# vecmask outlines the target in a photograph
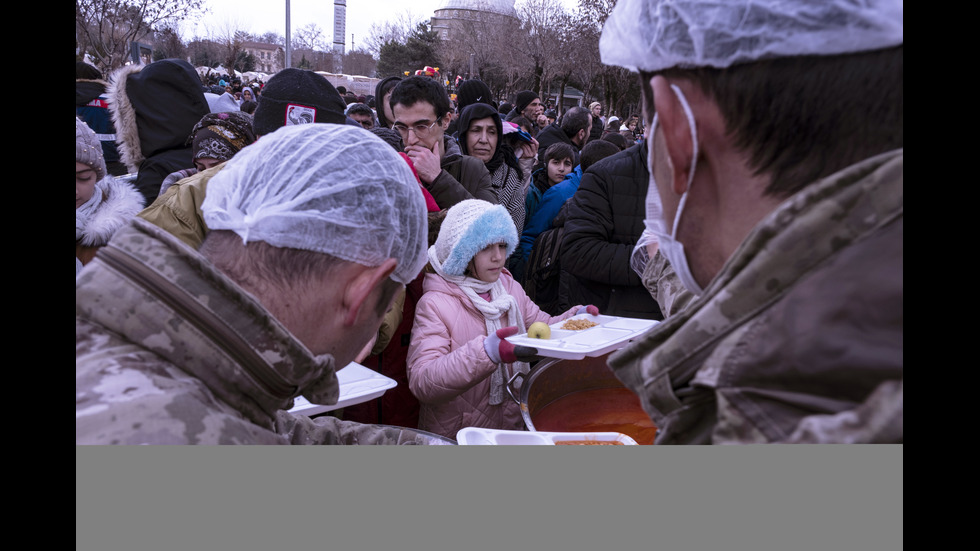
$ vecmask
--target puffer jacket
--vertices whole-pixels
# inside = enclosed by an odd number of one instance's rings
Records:
[[[137,217],[120,230],[76,279],[76,445],[197,444],[428,444],[441,442],[415,430],[355,423],[328,416],[312,418],[288,412],[297,397],[315,390],[319,403],[332,404],[338,401],[339,389],[334,360],[329,354],[313,355],[251,295],[214,268],[210,262],[165,231]]]
[[[519,405],[507,396],[500,405],[489,405],[490,376],[497,367],[485,352],[484,343],[487,332],[484,316],[475,307],[459,286],[447,281],[437,274],[428,273],[423,282],[424,293],[416,306],[407,366],[410,389],[421,403],[419,428],[454,439],[460,429],[471,426],[496,429],[521,430],[525,429]],[[551,316],[537,307],[505,269],[500,277],[506,290],[516,299],[522,310],[525,328],[537,321],[555,323],[573,316],[580,306],[576,306],[558,316]]]
[[[475,198],[484,200],[494,204],[499,204],[497,194],[492,186],[491,176],[484,163],[477,158],[462,154],[458,144],[453,138],[447,135],[444,139],[445,152],[440,161],[442,171],[433,181],[424,185],[441,209],[447,209],[463,200]]]
[[[567,202],[568,210],[560,259],[562,269],[569,274],[568,300],[585,304],[594,304],[605,314],[628,317],[661,320],[663,316],[660,309],[630,264],[631,254],[644,229],[645,199],[649,183],[645,141],[597,162],[583,174],[578,190]]]
[[[150,204],[158,196],[163,180],[174,171],[193,167],[192,146],[186,143],[195,124],[211,110],[205,98],[201,81],[195,69],[187,61],[176,59],[165,59],[146,65],[133,65],[122,67],[114,72],[108,92],[109,107],[116,130],[116,141],[121,160],[131,172],[137,174],[136,186],[146,198],[146,204]]]
[[[904,345],[903,237],[904,233],[903,149],[862,161],[801,190],[760,221],[701,294],[677,312],[662,301],[671,315],[657,328],[610,356],[609,364],[616,376],[635,392],[658,429],[657,444],[810,443],[903,443]],[[676,279],[651,273],[670,265],[654,260],[643,273],[649,286]],[[649,289],[659,297],[671,289]],[[675,295],[691,294],[675,287]]]

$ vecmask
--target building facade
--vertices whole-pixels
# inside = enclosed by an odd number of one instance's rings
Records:
[[[454,29],[459,29],[464,22],[474,22],[483,25],[492,25],[499,24],[506,19],[517,21],[517,13],[514,5],[516,0],[445,0],[434,12],[433,16],[430,20],[431,27],[442,40],[449,40]]]
[[[272,74],[280,71],[283,67],[285,59],[284,49],[280,46],[273,44],[253,42],[246,42],[242,45],[243,49],[254,57],[256,61],[255,71]]]

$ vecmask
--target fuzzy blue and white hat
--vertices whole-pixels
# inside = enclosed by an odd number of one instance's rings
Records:
[[[444,273],[449,275],[462,276],[473,257],[487,246],[498,243],[505,243],[508,256],[514,251],[518,243],[517,231],[512,218],[504,206],[477,199],[469,199],[456,204],[449,209],[441,226],[436,242],[430,249],[430,259],[434,255]]]

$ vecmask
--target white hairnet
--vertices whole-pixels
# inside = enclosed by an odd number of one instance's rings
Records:
[[[367,130],[350,125],[308,124],[286,126],[264,136],[232,157],[208,183],[202,210],[205,222],[211,230],[232,230],[246,242],[263,241],[272,245],[324,253],[366,266],[376,266],[389,257],[399,260],[391,279],[407,285],[417,276],[426,262],[427,234],[427,212],[421,189],[410,168],[392,147]]]
[[[606,22],[600,40],[600,53],[603,64],[620,66],[636,71],[657,71],[670,68],[714,67],[721,68],[762,59],[804,55],[834,55],[881,49],[903,44],[903,0],[619,0]]]

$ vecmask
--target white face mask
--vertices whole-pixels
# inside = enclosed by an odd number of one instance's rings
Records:
[[[696,127],[692,111],[682,91],[675,85],[670,85],[677,95],[688,119],[691,130],[693,146],[692,158],[686,190],[680,199],[670,233],[667,230],[663,215],[663,210],[655,180],[653,168],[650,172],[650,182],[646,202],[646,217],[644,221],[646,229],[658,239],[659,249],[673,267],[683,285],[691,292],[697,295],[702,294],[703,290],[692,275],[686,256],[683,244],[676,239],[676,235],[680,219],[693,181],[698,154],[698,143]],[[655,133],[658,123],[658,118],[656,114],[651,125],[648,154],[651,160],[655,158],[654,153]]]

